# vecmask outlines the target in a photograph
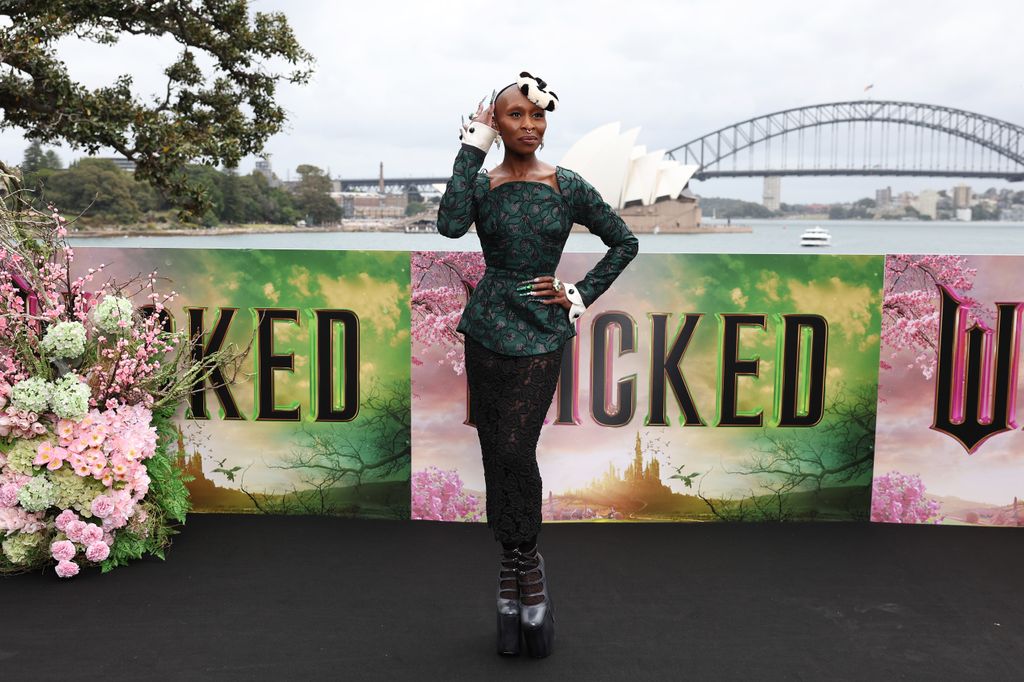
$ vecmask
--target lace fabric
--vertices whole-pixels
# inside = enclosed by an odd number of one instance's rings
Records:
[[[551,404],[557,383],[564,347],[538,355],[512,356],[491,351],[467,334],[465,338],[466,373],[484,468],[487,524],[498,541],[504,543],[522,543],[539,534],[542,518],[542,481],[536,457],[536,448],[545,416]]]

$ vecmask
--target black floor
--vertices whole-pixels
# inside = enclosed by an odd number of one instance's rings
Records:
[[[102,576],[95,570],[63,582],[51,572],[0,579],[0,679],[189,679],[488,680],[492,679],[669,680],[1024,680],[1024,535],[1012,529],[841,524],[546,524],[540,537],[557,617],[556,651],[549,659],[503,658],[494,653],[494,593],[498,547],[483,524],[359,521],[328,518],[193,515],[164,562],[147,560]]]

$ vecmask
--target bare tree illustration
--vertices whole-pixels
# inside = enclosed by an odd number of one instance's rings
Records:
[[[364,484],[388,480],[411,468],[411,436],[410,383],[408,378],[385,383],[374,377],[360,407],[357,429],[351,424],[315,429],[303,424],[296,435],[298,444],[283,461],[267,468],[294,471],[300,476],[289,491],[272,495],[263,495],[241,488],[260,512],[275,514],[351,514],[359,512],[360,502],[340,501],[336,492],[343,488],[351,491],[357,501]],[[407,493],[374,501],[384,506],[394,518],[409,518],[409,497]]]
[[[746,497],[739,499],[711,499],[704,495],[698,485],[698,495],[705,503],[714,517],[724,520],[788,520],[794,517],[790,494],[796,492],[820,492],[823,488],[852,484],[871,473],[873,465],[877,397],[873,386],[861,386],[853,390],[841,383],[836,387],[835,396],[827,406],[821,424],[809,429],[782,431],[765,427],[759,437],[760,443],[739,470],[726,472],[756,477],[759,490],[751,489]],[[863,517],[862,511],[847,503],[846,511],[854,518]]]

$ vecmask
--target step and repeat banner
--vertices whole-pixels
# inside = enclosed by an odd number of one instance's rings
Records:
[[[853,520],[1019,526],[1018,496],[1024,493],[1024,441],[1016,417],[1024,287],[1019,276],[1024,257],[641,254],[577,322],[537,449],[544,485],[545,521]],[[197,511],[345,515],[394,519],[485,520],[483,468],[465,378],[462,335],[454,331],[468,296],[486,270],[479,252],[78,248],[75,268],[98,267],[123,282],[155,270],[178,295],[169,308],[169,327],[190,330],[194,358],[234,344],[246,354],[193,392],[178,414],[178,447]],[[565,281],[579,281],[600,256],[565,253],[558,272]]]

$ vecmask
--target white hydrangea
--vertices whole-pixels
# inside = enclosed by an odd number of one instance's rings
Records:
[[[59,358],[76,358],[84,353],[86,340],[86,328],[78,321],[63,321],[49,327],[41,343],[43,350]]]
[[[52,385],[41,377],[32,377],[15,383],[10,393],[11,403],[16,410],[40,413],[46,411],[52,389]]]
[[[107,333],[116,334],[121,332],[122,328],[119,323],[123,320],[130,325],[132,321],[133,305],[129,299],[117,296],[106,295],[93,311],[93,321],[99,329]]]
[[[89,399],[91,395],[91,388],[86,384],[81,382],[79,376],[72,371],[63,376],[54,383],[50,399],[50,406],[58,417],[75,421],[82,420],[89,410]]]

